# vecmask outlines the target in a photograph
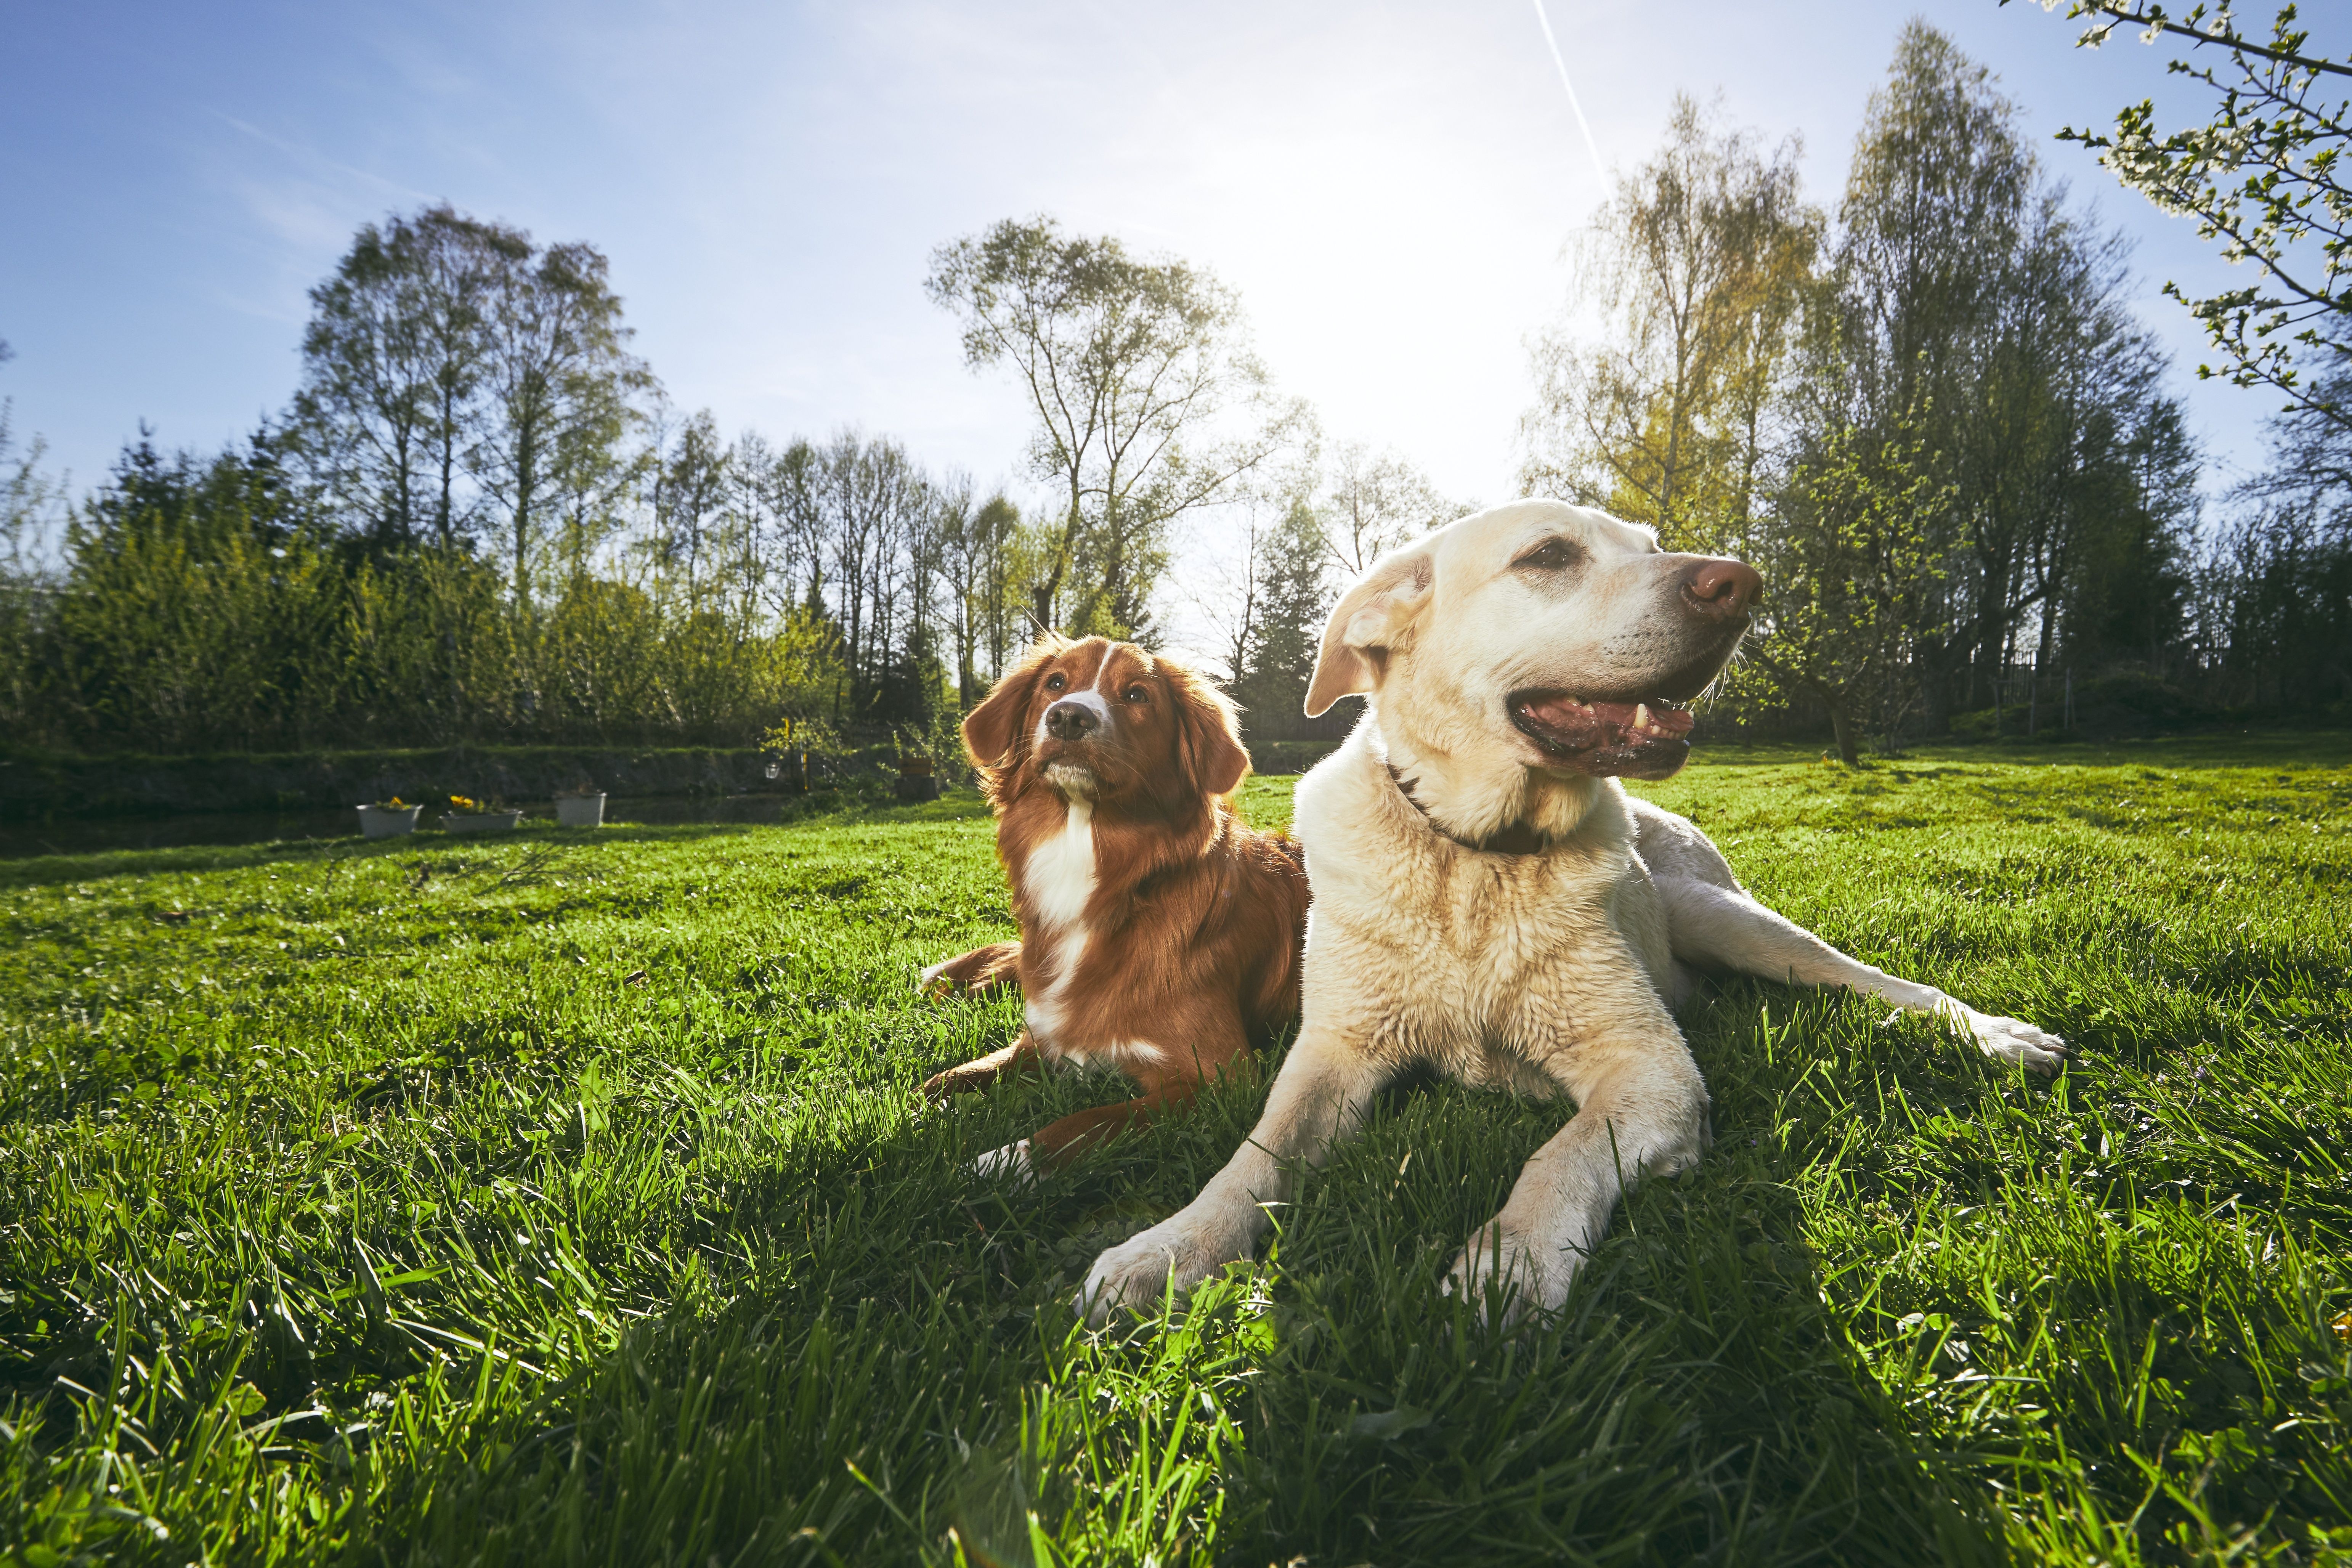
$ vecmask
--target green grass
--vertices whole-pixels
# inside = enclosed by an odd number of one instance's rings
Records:
[[[1026,1082],[924,1115],[914,1085],[1010,1035],[1018,1005],[916,1002],[917,965],[1012,930],[986,821],[964,801],[793,826],[168,850],[0,863],[0,1546],[10,1562],[1024,1563],[2346,1562],[2352,1546],[2352,743],[2344,736],[1937,753],[1847,773],[1790,752],[1727,753],[1650,793],[1706,826],[1761,897],[1866,960],[2063,1031],[2082,1054],[2057,1081],[2024,1080],[1869,1001],[1729,983],[1685,1020],[1714,1094],[1716,1146],[1697,1171],[1634,1195],[1554,1329],[1488,1337],[1436,1288],[1448,1258],[1568,1110],[1441,1085],[1398,1090],[1282,1216],[1275,1251],[1155,1321],[1088,1335],[1067,1302],[1094,1252],[1186,1201],[1250,1126],[1264,1089],[1238,1086],[1025,1192],[973,1179],[962,1161],[1110,1090],[1084,1081]],[[1247,803],[1261,824],[1287,814],[1287,781],[1255,781]]]

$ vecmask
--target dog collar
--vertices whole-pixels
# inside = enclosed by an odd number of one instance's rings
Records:
[[[1412,794],[1409,783],[1393,763],[1383,763],[1391,780],[1404,801],[1422,816],[1434,832],[1463,847],[1479,853],[1516,856],[1540,854],[1547,847],[1544,841],[1526,821],[1515,821],[1480,841],[1466,840],[1447,830]]]

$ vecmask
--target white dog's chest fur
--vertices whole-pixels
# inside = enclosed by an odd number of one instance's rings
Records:
[[[1474,854],[1436,835],[1402,795],[1360,727],[1348,744],[1300,782],[1296,807],[1315,893],[1303,979],[1307,1010],[1350,1011],[1352,998],[1377,998],[1377,1017],[1364,1017],[1359,1037],[1372,1053],[1421,1058],[1465,1079],[1556,1093],[1558,1060],[1585,1037],[1662,1009],[1671,968],[1664,915],[1646,868],[1632,850],[1621,798],[1612,795],[1594,809],[1594,830],[1539,856]]]

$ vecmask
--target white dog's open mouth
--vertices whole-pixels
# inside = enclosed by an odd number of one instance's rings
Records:
[[[1595,776],[1668,777],[1687,759],[1694,717],[1685,707],[1661,699],[1584,701],[1563,690],[1522,690],[1508,698],[1511,721],[1551,758]]]

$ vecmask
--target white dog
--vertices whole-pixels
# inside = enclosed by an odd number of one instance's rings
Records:
[[[1085,1283],[1087,1309],[1098,1322],[1120,1303],[1142,1308],[1251,1253],[1297,1161],[1320,1162],[1400,1068],[1423,1062],[1466,1082],[1573,1098],[1578,1112],[1526,1165],[1507,1204],[1454,1259],[1448,1288],[1475,1291],[1496,1277],[1512,1291],[1512,1311],[1561,1305],[1575,1270],[1602,1237],[1624,1183],[1689,1167],[1709,1139],[1706,1087],[1671,1013],[1709,969],[1863,991],[1964,1027],[1990,1056],[2047,1072],[2065,1055],[2058,1037],[1850,959],[1749,898],[1717,849],[1691,822],[1626,795],[1616,776],[1664,778],[1682,765],[1693,721],[1682,706],[1717,677],[1747,626],[1759,580],[1739,562],[1664,552],[1647,531],[1591,510],[1530,500],[1465,518],[1376,564],[1331,614],[1306,708],[1318,714],[1345,694],[1369,693],[1369,709],[1346,743],[1298,784],[1295,830],[1305,845],[1311,895],[1299,1032],[1251,1139],[1182,1212],[1100,1255]]]

